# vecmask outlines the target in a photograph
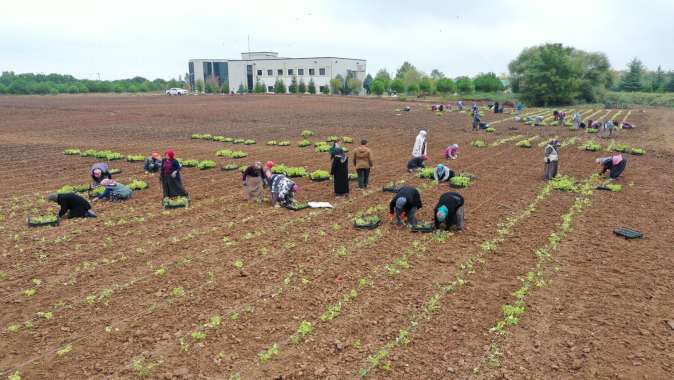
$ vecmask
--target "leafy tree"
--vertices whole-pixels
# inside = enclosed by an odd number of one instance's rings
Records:
[[[298,92],[301,94],[305,94],[307,91],[307,87],[306,83],[301,79],[298,88]]]
[[[437,69],[433,69],[430,74],[431,78],[435,81],[438,81],[445,78],[445,77],[444,73],[443,73]]]
[[[395,79],[403,79],[408,71],[417,71],[416,67],[410,63],[406,61],[400,66],[396,73]]]
[[[253,92],[257,94],[264,93],[266,93],[266,89],[264,84],[258,79],[256,79]]]
[[[326,95],[330,93],[330,89],[331,90],[329,85],[325,85],[321,87],[321,92]]]
[[[628,64],[628,70],[623,75],[621,80],[620,89],[624,91],[632,92],[641,91],[642,89],[642,76],[644,69],[642,62],[636,58],[633,58]]]
[[[665,87],[665,90],[668,92],[674,92],[674,71],[670,72],[669,72],[668,76],[669,78],[667,83]]]
[[[9,91],[7,87],[8,86],[6,86],[2,83],[0,83],[0,94],[7,94]]]
[[[336,77],[330,80],[330,88],[332,89],[332,93],[335,94],[340,94],[345,83],[344,79],[339,73]]]
[[[239,94],[243,94],[248,92],[248,91],[246,87],[243,83],[241,83],[238,88],[237,93]]]
[[[374,79],[370,87],[370,92],[373,94],[380,96],[386,91],[385,85],[383,81],[379,79]]]
[[[436,90],[442,94],[454,93],[456,89],[455,84],[453,80],[449,78],[442,78],[437,81],[436,86]]]
[[[294,94],[298,92],[298,83],[296,75],[291,78],[291,82],[289,86],[288,87],[289,92]]]
[[[219,92],[220,88],[218,78],[212,75],[207,78],[205,85],[205,91],[208,93],[214,93]]]
[[[433,84],[429,78],[424,78],[418,83],[419,90],[422,95],[428,95],[432,94],[433,90]]]
[[[485,74],[478,74],[473,81],[476,91],[491,92],[502,91],[504,88],[503,83],[494,73],[490,72]]]
[[[274,85],[274,93],[279,94],[283,94],[287,93],[286,85],[282,79],[277,79]]]
[[[308,85],[308,92],[311,94],[316,94],[316,86],[314,80],[313,82],[313,78],[311,78]]]
[[[665,86],[666,76],[660,65],[659,65],[655,73],[654,74],[654,78],[652,83],[653,91],[657,92],[661,92],[665,90]]]
[[[205,86],[205,84],[203,80],[202,79],[198,79],[196,82],[196,88],[198,92],[204,92]]]
[[[371,90],[371,84],[373,80],[372,76],[369,74],[368,73],[364,81],[363,82],[363,87],[366,91],[367,94],[370,94]]]
[[[400,79],[396,79],[392,81],[391,80],[390,87],[391,91],[399,94],[404,92],[405,90],[405,86],[402,80]]]
[[[348,94],[354,94],[358,95],[362,89],[363,87],[363,82],[355,78],[351,78],[347,79],[347,84]]]
[[[459,76],[461,77],[456,78],[456,87],[459,93],[464,94],[469,94],[474,92],[475,88],[473,82],[469,77],[465,76]]]
[[[415,95],[419,93],[419,85],[415,83],[413,83],[408,86],[407,85],[407,90],[406,92],[411,95]]]
[[[226,94],[230,92],[230,88],[229,83],[228,81],[223,81],[223,83],[221,87],[220,88],[220,92]]]
[[[379,80],[384,84],[385,90],[387,92],[390,88],[391,78],[388,72],[384,69],[380,69],[375,76],[374,80]]]

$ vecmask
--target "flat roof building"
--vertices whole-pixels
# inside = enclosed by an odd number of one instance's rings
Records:
[[[229,92],[236,92],[242,84],[251,93],[257,80],[266,88],[267,92],[274,92],[274,84],[278,79],[282,79],[287,87],[291,82],[292,78],[296,76],[298,83],[303,80],[306,85],[313,79],[317,92],[323,90],[325,86],[329,86],[329,81],[339,75],[346,79],[350,74],[362,82],[365,78],[366,72],[366,61],[362,59],[331,57],[313,57],[295,58],[279,57],[277,52],[243,52],[240,60],[224,59],[190,59],[188,65],[188,78],[193,89],[198,80],[208,81],[212,76],[221,88],[226,81],[229,86]]]

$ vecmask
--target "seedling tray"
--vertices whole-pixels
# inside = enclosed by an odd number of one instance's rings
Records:
[[[413,232],[428,233],[432,232],[436,229],[435,228],[434,224],[416,224],[418,225],[414,227],[410,227],[411,231]]]
[[[226,167],[222,166],[221,169],[223,171],[231,171],[238,170],[239,168],[238,166],[234,167]]]
[[[381,220],[378,221],[370,224],[358,224],[354,222],[353,224],[355,228],[362,229],[372,230],[377,228],[380,226],[381,222]]]
[[[167,209],[185,208],[189,206],[190,202],[189,201],[185,203],[172,204],[164,201],[162,201],[163,207]]]
[[[643,234],[640,232],[632,229],[626,228],[621,227],[614,230],[614,234],[621,236],[627,239],[630,239],[643,238]]]
[[[286,206],[285,207],[290,210],[295,211],[303,210],[304,209],[309,208],[309,205],[305,203],[296,203]]]
[[[382,191],[385,192],[398,193],[398,191],[403,187],[396,186],[392,186],[386,187],[386,186],[382,188]]]
[[[39,223],[31,222],[30,218],[28,218],[27,221],[28,226],[31,227],[36,227],[53,226],[57,226],[59,225],[59,221],[58,217],[55,221],[47,222],[43,222]]]

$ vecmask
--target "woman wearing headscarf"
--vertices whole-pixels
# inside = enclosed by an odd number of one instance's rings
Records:
[[[347,196],[349,192],[348,167],[348,157],[340,146],[335,149],[335,154],[332,160],[332,164],[330,173],[333,177],[335,196],[340,197]]]
[[[146,174],[149,173],[154,173],[158,172],[161,168],[161,157],[159,153],[157,152],[152,152],[151,156],[146,158],[144,162],[144,170]]]
[[[457,159],[458,157],[459,144],[452,144],[445,149],[444,154],[445,158],[448,159]]]
[[[603,174],[607,171],[609,171],[609,180],[615,180],[622,174],[626,167],[627,160],[623,156],[622,154],[617,154],[612,156],[606,157],[598,158],[594,161],[601,165],[601,169],[600,174]]]
[[[244,191],[249,201],[255,201],[259,203],[262,201],[262,194],[263,182],[264,175],[263,170],[262,163],[258,161],[254,165],[248,166],[243,173],[243,177],[242,179],[243,183]]]
[[[552,180],[557,174],[558,170],[558,166],[560,143],[556,140],[552,138],[544,148],[544,180]]]
[[[333,144],[330,149],[329,152],[331,160],[334,159],[334,158],[338,151],[342,149],[341,146],[341,140],[339,139],[335,141],[334,140]]]
[[[94,188],[99,186],[104,179],[112,179],[112,175],[109,173],[109,169],[107,164],[103,163],[95,163],[91,168],[90,173],[92,181],[91,187]]]
[[[445,223],[445,229],[448,230],[452,227],[454,227],[458,230],[463,230],[464,226],[464,198],[459,193],[453,192],[447,192],[442,194],[434,210],[435,218],[434,217],[435,227],[438,230],[442,223]]]
[[[60,194],[56,193],[52,193],[47,196],[47,200],[57,203],[60,207],[58,214],[58,218],[73,218],[96,217],[96,214],[91,209],[91,204],[79,195],[74,193],[66,193]]]
[[[94,198],[93,201],[96,201],[106,199],[113,201],[128,200],[132,195],[133,191],[127,186],[117,182],[111,179],[104,179],[100,184],[105,187],[104,192],[100,195]]]
[[[271,202],[273,207],[286,207],[292,205],[294,201],[294,194],[300,189],[294,182],[284,175],[280,174],[272,174],[270,180],[271,186]]]
[[[413,147],[412,154],[412,159],[408,163],[408,171],[413,172],[418,169],[424,167],[423,161],[427,159],[427,133],[425,130],[421,130],[417,136]]]
[[[410,226],[416,226],[416,211],[423,207],[420,194],[416,188],[409,186],[403,186],[391,200],[389,206],[389,214],[392,221],[395,215],[395,222],[398,226],[402,224],[402,219],[405,215],[407,217],[407,221]]]
[[[433,175],[436,182],[445,182],[447,181],[454,176],[454,172],[449,168],[442,164],[438,164],[434,170],[433,171]]]
[[[164,198],[168,197],[189,196],[182,184],[180,172],[181,166],[179,162],[175,158],[175,152],[171,149],[167,149],[161,163],[160,178],[160,182],[162,186],[163,194]]]

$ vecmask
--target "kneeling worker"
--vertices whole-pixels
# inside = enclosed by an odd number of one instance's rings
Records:
[[[453,171],[451,169],[446,166],[442,164],[438,164],[434,170],[433,172],[434,180],[437,182],[446,182],[455,175]]]
[[[50,201],[58,203],[60,207],[58,215],[59,219],[64,217],[69,218],[97,217],[96,215],[91,209],[89,202],[82,197],[74,193],[62,193],[64,194],[50,193],[47,198]]]
[[[463,230],[464,226],[464,198],[459,194],[455,192],[447,192],[442,194],[434,210],[435,218],[435,228],[438,229],[442,223],[445,223],[445,230],[449,230],[451,226],[459,230]]]
[[[615,180],[622,174],[625,169],[627,161],[622,154],[617,154],[615,155],[596,159],[596,162],[601,165],[601,169],[600,174],[603,174],[607,171],[609,171],[609,180]]]
[[[390,202],[389,209],[390,218],[393,219],[394,214],[396,219],[396,224],[402,224],[401,215],[405,214],[407,217],[407,223],[412,227],[416,226],[416,221],[415,214],[418,209],[422,208],[422,204],[420,194],[416,188],[409,186],[405,186],[399,190]]]

